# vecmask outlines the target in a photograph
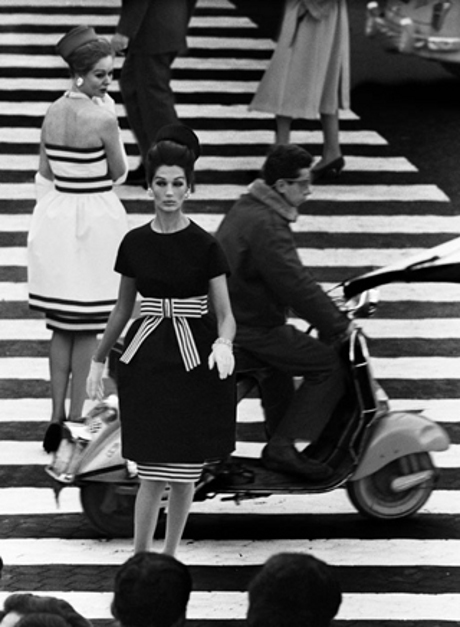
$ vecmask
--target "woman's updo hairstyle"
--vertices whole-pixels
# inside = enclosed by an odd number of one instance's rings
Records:
[[[81,25],[74,28],[65,35],[58,43],[56,48],[58,53],[66,62],[69,66],[71,76],[84,75],[91,71],[96,64],[103,58],[110,56],[114,56],[114,51],[109,41],[98,36],[92,27]]]
[[[149,150],[147,156],[146,174],[148,187],[150,186],[157,169],[163,165],[181,167],[184,171],[188,185],[194,190],[194,164],[200,155],[201,151],[198,138],[192,129],[185,125],[181,124],[173,124],[162,127],[158,132],[155,141]]]

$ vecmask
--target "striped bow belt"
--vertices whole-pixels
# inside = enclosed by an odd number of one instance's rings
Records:
[[[120,360],[125,363],[129,363],[143,342],[161,323],[166,317],[171,319],[186,371],[192,370],[201,363],[198,351],[187,318],[200,318],[208,313],[208,300],[207,295],[184,299],[174,298],[170,299],[146,298],[141,301],[140,316],[143,320],[132,340],[121,356]]]

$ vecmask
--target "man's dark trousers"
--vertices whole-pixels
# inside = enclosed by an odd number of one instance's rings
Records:
[[[263,362],[275,369],[273,375],[259,382],[262,403],[265,411],[269,436],[275,435],[292,439],[302,439],[312,441],[317,437],[331,416],[333,411],[344,394],[346,387],[346,372],[343,364],[334,348],[297,329],[291,324],[271,328],[240,326],[237,331],[236,342]],[[295,392],[291,382],[293,376],[303,376],[303,382]]]

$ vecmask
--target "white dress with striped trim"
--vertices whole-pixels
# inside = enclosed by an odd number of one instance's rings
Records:
[[[106,156],[103,147],[81,148],[67,147],[47,144],[45,149],[54,177],[54,186],[38,200],[33,213],[28,239],[28,286],[30,307],[45,313],[48,328],[55,330],[96,332],[103,331],[117,297],[119,281],[119,276],[113,269],[118,247],[128,228],[126,213],[123,206],[112,189],[112,181],[109,176]]]

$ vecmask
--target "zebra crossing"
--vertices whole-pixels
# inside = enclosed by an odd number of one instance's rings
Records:
[[[246,584],[257,569],[272,553],[285,550],[308,551],[336,566],[345,596],[339,615],[339,625],[451,625],[460,621],[459,443],[460,361],[459,285],[384,285],[378,316],[362,323],[369,337],[375,372],[392,399],[392,408],[421,410],[446,428],[453,443],[448,451],[433,456],[442,473],[436,491],[415,519],[393,525],[372,523],[357,516],[343,490],[308,496],[275,496],[237,503],[217,498],[194,505],[179,556],[191,567],[195,585],[188,613],[190,620],[240,625],[246,613]],[[99,626],[110,621],[111,584],[116,568],[132,553],[130,540],[103,541],[83,518],[76,488],[64,488],[57,505],[43,468],[48,460],[40,444],[49,413],[47,346],[49,334],[40,318],[28,310],[25,249],[28,226],[34,202],[33,176],[36,171],[40,124],[47,107],[68,85],[66,69],[54,52],[55,43],[70,27],[83,22],[94,26],[100,34],[110,36],[117,21],[118,0],[3,0],[0,6],[0,553],[5,563],[0,602],[12,591],[40,592],[64,597]],[[300,255],[326,289],[349,277],[459,236],[460,220],[443,190],[422,180],[417,168],[350,111],[341,116],[341,139],[348,164],[337,184],[318,185],[294,228]],[[204,151],[197,165],[197,187],[188,204],[193,220],[213,233],[223,215],[256,174],[273,139],[272,118],[245,109],[272,52],[274,43],[260,34],[255,24],[228,0],[199,0],[190,28],[188,54],[175,60],[173,82],[179,116],[198,132]],[[257,399],[247,399],[240,405],[238,453],[257,456],[261,446],[251,435],[263,419]],[[148,220],[150,209],[145,190],[124,186],[117,190],[133,227]],[[291,139],[319,155],[322,138],[318,124],[297,122]],[[131,167],[138,161],[135,140],[128,128],[116,80],[111,86]]]

